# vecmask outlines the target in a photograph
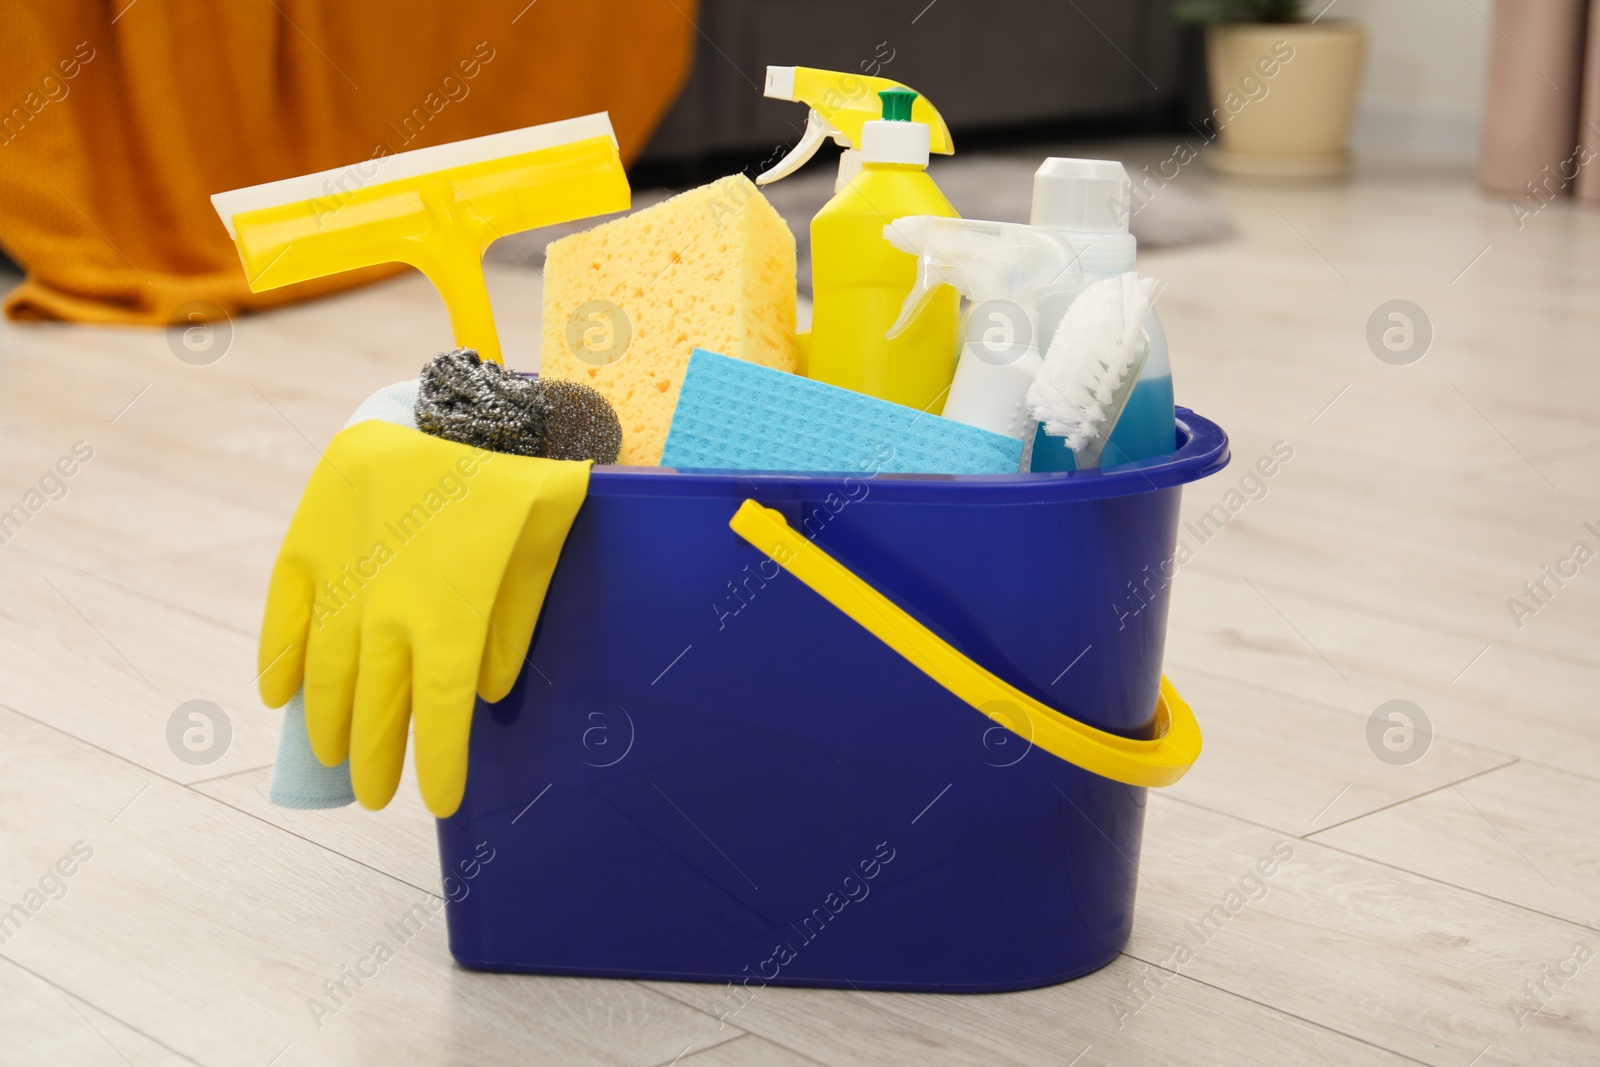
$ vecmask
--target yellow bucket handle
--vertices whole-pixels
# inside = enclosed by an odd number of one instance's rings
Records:
[[[1057,712],[993,675],[937,636],[839,562],[794,531],[780,513],[747,499],[729,522],[735,532],[947,690],[1010,731],[1066,761],[1095,774],[1132,786],[1157,787],[1173,784],[1193,765],[1201,750],[1201,734],[1191,709],[1164,676],[1156,708],[1157,738],[1137,741],[1102,731]]]

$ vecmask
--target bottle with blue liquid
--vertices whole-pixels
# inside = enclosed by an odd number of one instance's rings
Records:
[[[1049,344],[1073,300],[1090,284],[1135,269],[1137,243],[1127,228],[1131,211],[1131,183],[1122,164],[1118,161],[1050,157],[1036,171],[1030,224],[1059,234],[1071,243],[1076,258],[1057,283],[1036,294],[1039,352],[1048,351]],[[1153,308],[1143,325],[1150,351],[1128,404],[1114,428],[1100,461],[1106,467],[1169,454],[1176,449],[1173,390],[1167,342],[1159,320]],[[1048,435],[1038,423],[1033,432],[1029,471],[1070,471],[1076,469],[1075,457],[1062,438]]]

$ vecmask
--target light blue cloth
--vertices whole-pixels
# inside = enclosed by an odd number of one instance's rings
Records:
[[[324,809],[345,806],[355,802],[348,761],[333,767],[323,766],[312,750],[307,731],[302,687],[285,707],[278,750],[268,798],[275,805],[291,809]],[[346,423],[346,427],[374,419],[417,429],[414,413],[419,389],[419,380],[414,379],[385,387],[367,398]]]
[[[322,809],[346,806],[355,802],[348,761],[333,767],[324,766],[313,753],[307,731],[302,687],[285,707],[276,763],[274,767],[269,797],[273,804],[290,809]]]
[[[1003,435],[789,373],[698,349],[692,353],[664,448],[663,467],[769,471],[973,474],[1015,474],[1021,462],[1023,442]]]

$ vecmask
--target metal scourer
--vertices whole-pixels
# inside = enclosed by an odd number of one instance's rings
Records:
[[[448,440],[510,454],[566,460],[589,460],[604,464],[614,463],[620,452],[623,431],[611,405],[596,390],[576,382],[525,377],[479,357],[473,349],[459,349],[439,355],[423,368],[415,414],[419,429]]]

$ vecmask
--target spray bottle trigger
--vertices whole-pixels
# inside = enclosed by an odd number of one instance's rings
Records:
[[[814,109],[810,109],[806,127],[800,139],[789,153],[772,167],[755,178],[757,186],[769,184],[789,175],[809,161],[827,137],[833,137],[838,144],[850,147],[842,133],[825,119]]]
[[[938,287],[947,280],[934,257],[923,252],[929,221],[926,217],[904,217],[884,225],[882,232],[885,240],[895,249],[917,257],[917,273],[915,282],[902,305],[899,315],[884,336],[886,340],[893,340],[905,331],[924,310]]]
[[[918,259],[917,279],[902,305],[900,313],[885,335],[886,339],[893,340],[906,330],[920,315],[929,303],[937,289],[945,282],[938,267],[931,257],[923,256]]]

